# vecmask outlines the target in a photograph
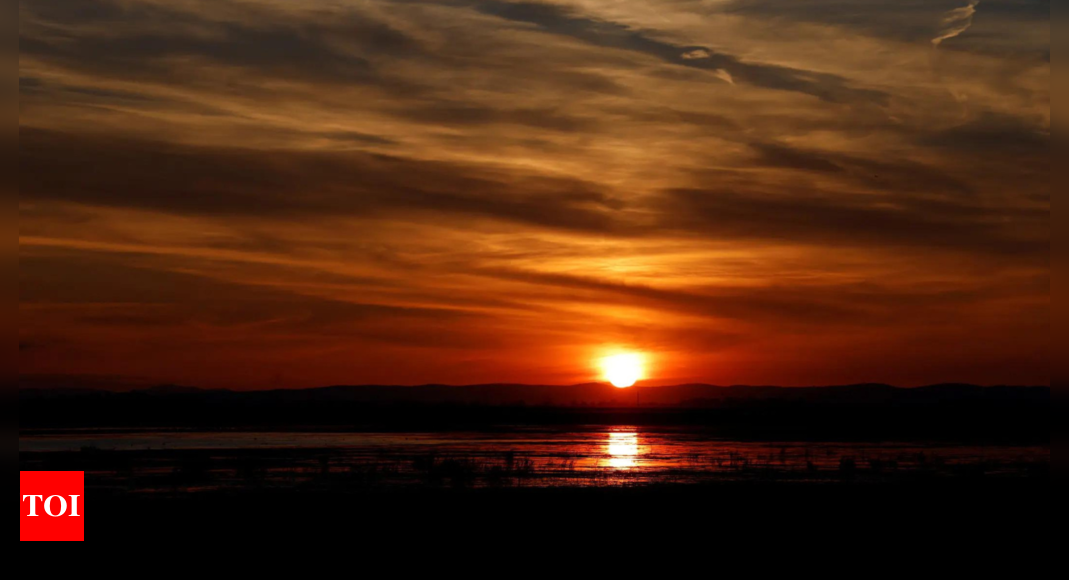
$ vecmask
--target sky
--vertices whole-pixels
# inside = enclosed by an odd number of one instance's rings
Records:
[[[579,383],[598,379],[597,358],[620,351],[645,354],[649,384],[681,383],[810,385],[882,382],[908,386],[945,382],[1050,385],[1050,0],[257,0],[19,0],[18,69],[18,372],[23,381],[63,380],[115,387],[164,383],[242,389],[357,384]]]

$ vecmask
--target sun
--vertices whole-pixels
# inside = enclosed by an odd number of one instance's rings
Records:
[[[606,357],[601,360],[601,365],[603,372],[604,378],[617,388],[628,388],[644,378],[645,368],[644,356],[636,353],[626,353]]]

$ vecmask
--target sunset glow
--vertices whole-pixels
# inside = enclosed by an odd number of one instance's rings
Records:
[[[1050,269],[1050,6],[1037,0],[839,1],[497,0],[454,2],[223,0],[22,0],[18,12],[18,172],[0,187],[18,198],[18,369],[24,383],[86,387],[173,384],[243,390],[349,384],[582,383],[599,374],[602,343],[658,353],[656,381],[799,385],[818,384],[1049,383]],[[630,384],[646,371],[625,357],[613,368],[614,383]],[[917,354],[917,344],[950,345]]]
[[[614,386],[618,388],[628,388],[634,386],[636,382],[645,378],[645,360],[640,354],[626,353],[607,357],[601,361],[605,380],[609,381]]]

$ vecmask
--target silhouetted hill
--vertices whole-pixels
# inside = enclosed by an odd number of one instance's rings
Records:
[[[423,431],[538,426],[629,425],[659,427],[683,426],[714,430],[728,436],[775,439],[805,437],[842,439],[937,438],[1049,442],[1050,389],[1045,387],[983,387],[968,385],[940,385],[906,390],[882,384],[802,388],[694,385],[619,390],[603,383],[568,386],[509,385],[500,384],[456,387],[436,385],[412,387],[374,386],[338,386],[315,389],[242,392],[170,386],[122,393],[100,391],[31,389],[19,391],[19,429],[119,428],[415,430]]]
[[[880,384],[815,387],[736,386],[724,387],[704,384],[618,389],[606,384],[592,383],[570,386],[495,384],[464,386],[429,385],[408,387],[398,386],[335,386],[321,388],[241,392],[225,390],[204,390],[191,387],[168,385],[122,393],[85,389],[20,389],[20,401],[28,402],[40,399],[105,399],[123,401],[168,398],[198,399],[205,402],[222,401],[314,403],[343,402],[387,405],[410,404],[433,405],[578,407],[645,407],[700,408],[744,405],[748,403],[804,403],[827,406],[854,405],[932,405],[960,402],[991,401],[1027,401],[1050,402],[1050,389],[1046,387],[989,387],[949,384],[907,389]]]

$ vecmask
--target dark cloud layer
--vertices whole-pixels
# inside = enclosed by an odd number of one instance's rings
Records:
[[[898,246],[923,247],[1044,259],[1050,240],[1042,230],[1032,229],[1023,237],[1005,228],[1006,220],[1035,228],[1049,221],[1049,208],[986,207],[972,196],[969,186],[927,166],[908,162],[873,161],[845,155],[800,150],[776,144],[754,145],[757,165],[829,175],[895,194],[892,198],[868,195],[821,195],[791,187],[774,194],[759,193],[761,182],[735,184],[741,189],[671,189],[654,204],[627,204],[593,184],[362,153],[336,154],[223,150],[65,135],[21,128],[20,164],[21,200],[62,200],[85,204],[206,215],[261,217],[345,215],[358,216],[429,214],[452,215],[464,219],[486,219],[559,229],[584,234],[630,237],[675,231],[680,235],[698,234],[721,240],[743,239],[854,246]],[[698,176],[699,180],[724,180],[716,174]]]
[[[1013,163],[1046,163],[1050,150],[1051,140],[1049,127],[1043,127],[1018,117],[987,113],[962,125],[923,136],[919,144],[958,154],[974,156],[997,157]]]
[[[406,210],[485,217],[579,231],[609,232],[615,225],[608,212],[620,206],[612,197],[583,182],[494,172],[484,169],[360,153],[335,154],[205,149],[155,143],[70,136],[20,128],[20,193],[22,200],[53,199],[90,204],[203,214],[243,216],[289,216],[338,214],[373,215],[384,212]]]
[[[554,34],[564,35],[600,47],[640,52],[676,65],[711,71],[723,70],[739,81],[770,89],[799,92],[837,103],[863,102],[884,103],[888,96],[879,91],[854,87],[845,79],[832,75],[777,66],[747,63],[732,55],[718,52],[708,47],[692,45],[688,46],[678,45],[658,40],[639,30],[617,23],[588,18],[554,4],[501,2],[491,0],[478,0],[470,5],[484,13],[514,21],[532,24]],[[701,58],[690,58],[697,53]]]
[[[375,78],[374,66],[361,54],[409,55],[422,51],[417,42],[382,22],[356,11],[347,12],[342,19],[333,19],[327,22],[286,22],[285,14],[249,3],[226,3],[235,14],[226,20],[200,18],[191,12],[166,8],[157,4],[130,5],[110,0],[75,0],[71,1],[22,3],[30,14],[44,22],[45,33],[38,36],[20,35],[20,53],[129,75],[163,74],[174,69],[173,58],[192,57],[273,73],[330,82],[369,82]],[[73,36],[66,32],[66,26],[91,28],[95,25],[106,25],[120,21],[136,32],[125,35],[95,33]],[[152,29],[151,34],[137,32],[138,27]]]
[[[725,13],[767,18],[831,24],[856,32],[873,34],[909,42],[928,43],[937,35],[947,14],[951,11],[968,5],[969,0],[909,0],[850,2],[847,9],[840,0],[735,0],[722,9]],[[984,45],[970,37],[976,35],[1002,35],[1013,34],[1011,25],[1017,22],[1032,22],[1050,18],[1050,0],[983,0],[978,7],[981,15],[974,24],[975,29],[956,40],[954,45],[983,50]]]
[[[913,162],[868,159],[836,153],[806,151],[777,144],[758,144],[753,147],[758,154],[757,163],[768,166],[847,176],[874,190],[884,189],[909,193],[922,192],[926,194],[941,193],[955,194],[960,197],[967,197],[973,191],[969,184],[950,175],[946,171]]]
[[[907,247],[930,250],[952,249],[972,253],[1004,255],[1032,262],[1042,262],[1049,258],[1049,240],[1038,228],[1049,220],[1049,211],[1017,211],[1016,221],[1025,220],[1035,227],[1022,237],[1002,225],[1011,214],[997,210],[991,211],[973,206],[913,198],[901,198],[895,201],[874,203],[862,196],[852,198],[848,196],[824,197],[801,194],[764,196],[719,190],[678,190],[671,192],[672,214],[680,216],[687,228],[711,232],[729,239],[777,240],[849,247]]]

